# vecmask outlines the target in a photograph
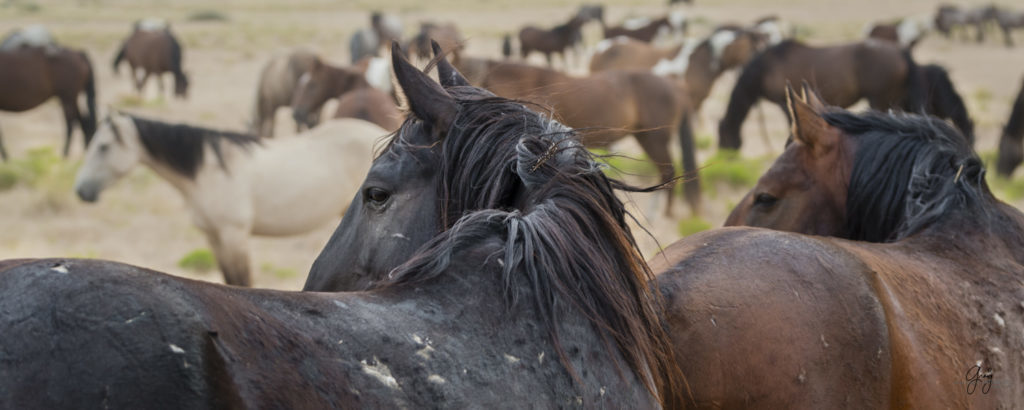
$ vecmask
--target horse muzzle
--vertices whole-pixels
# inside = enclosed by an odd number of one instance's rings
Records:
[[[97,201],[99,196],[100,190],[99,184],[91,183],[86,183],[80,185],[75,188],[76,193],[80,199],[86,202],[93,203]]]

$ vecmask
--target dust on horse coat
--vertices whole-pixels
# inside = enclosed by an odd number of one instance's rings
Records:
[[[696,405],[738,403],[751,408],[911,408],[1017,408],[1024,405],[1024,366],[1020,284],[1024,276],[1024,214],[993,197],[985,182],[983,164],[961,134],[933,117],[872,112],[858,115],[832,109],[820,110],[794,97],[791,109],[794,113],[794,140],[732,214],[726,224],[745,224],[817,235],[835,235],[843,239],[748,228],[728,228],[705,232],[680,241],[650,261],[669,306],[667,318],[677,349],[684,348],[687,359],[679,362],[688,380]]]
[[[171,73],[174,79],[174,95],[181,98],[187,97],[188,79],[182,68],[183,48],[167,26],[161,28],[151,27],[137,23],[129,37],[124,41],[113,62],[113,69],[116,74],[121,60],[127,60],[136,89],[140,93],[151,75],[156,75],[156,79],[160,92],[164,90],[162,75],[166,73]]]
[[[362,120],[347,119],[333,120],[297,138],[262,140],[258,137],[155,121],[132,116],[115,114],[104,121],[86,154],[85,161],[76,177],[75,190],[81,199],[94,203],[101,191],[110,186],[140,163],[149,167],[178,190],[184,198],[195,225],[204,232],[228,284],[247,286],[251,283],[248,249],[249,235],[284,236],[307,232],[341,216],[355,193],[359,182],[369,168],[375,141],[388,132]]]
[[[37,47],[21,47],[10,51],[0,51],[0,111],[23,112],[39,106],[52,97],[57,97],[60,101],[64,116],[66,129],[63,156],[68,156],[74,126],[77,124],[83,132],[84,140],[87,146],[96,129],[96,96],[94,74],[89,58],[84,52],[59,47],[54,54]],[[86,106],[84,111],[79,107],[78,96],[84,92],[86,97]],[[7,156],[0,148],[0,156]]]
[[[132,409],[159,403],[178,408],[225,407],[502,407],[512,403],[536,407],[673,408],[680,405],[663,369],[674,368],[673,357],[665,351],[665,336],[657,321],[655,300],[643,280],[650,275],[631,240],[623,207],[597,165],[564,128],[514,102],[482,100],[480,90],[452,90],[459,102],[430,89],[426,75],[407,81],[408,67],[396,69],[417,118],[408,121],[374,168],[432,179],[417,170],[424,167],[464,169],[456,151],[477,151],[466,161],[508,178],[482,179],[516,191],[521,212],[482,208],[453,224],[396,271],[393,283],[376,291],[351,293],[299,293],[232,288],[182,279],[111,262],[75,260],[0,261],[0,309],[11,314],[0,316],[0,351],[4,351],[4,371],[0,373],[0,407],[44,406],[50,408],[104,405]],[[376,208],[360,194],[351,211],[384,213],[388,208]],[[391,181],[367,178],[367,194]],[[442,124],[468,125],[443,134]],[[55,343],[41,343],[31,336],[48,335]],[[497,117],[501,126],[487,128]],[[545,156],[556,147],[560,155]]]
[[[662,182],[668,182],[675,174],[669,147],[673,130],[677,130],[681,150],[684,174],[688,177],[696,176],[696,162],[690,118],[692,109],[683,88],[673,80],[660,77],[649,72],[635,71],[605,71],[582,77],[574,77],[554,70],[522,64],[505,62],[491,62],[479,85],[500,96],[533,102],[553,110],[554,116],[570,127],[587,130],[582,137],[585,144],[591,147],[606,147],[630,134],[634,136],[646,154],[658,168]],[[693,212],[699,212],[700,198],[699,180],[690,177],[684,184],[684,195]],[[671,212],[672,195],[669,194],[667,212]]]
[[[254,114],[251,132],[262,137],[273,137],[275,125],[275,115],[278,108],[283,107],[290,107],[300,77],[311,69],[318,57],[314,52],[303,49],[298,49],[276,55],[262,68],[257,90]],[[307,114],[315,118],[307,118],[301,121],[296,121],[296,132],[301,131],[306,124],[319,124],[318,111]]]
[[[338,97],[338,104],[333,118],[355,118],[374,123],[386,130],[391,131],[397,130],[401,124],[404,117],[400,111],[391,95],[371,87],[365,87],[347,92]]]
[[[1022,83],[1001,136],[999,144],[996,170],[1001,175],[1008,178],[1012,176],[1013,172],[1020,164],[1024,159],[1024,83]]]

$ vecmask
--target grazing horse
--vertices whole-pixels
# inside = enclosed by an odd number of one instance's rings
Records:
[[[1012,107],[1010,116],[1005,126],[999,143],[997,164],[996,169],[998,174],[1008,178],[1012,175],[1017,166],[1024,160],[1024,118],[1024,83],[1021,88]]]
[[[640,18],[628,20],[619,26],[608,27],[604,27],[603,33],[606,39],[623,36],[644,42],[651,42],[660,34],[673,33],[680,36],[685,34],[687,27],[686,16],[682,12],[678,10],[658,19]]]
[[[457,54],[465,47],[465,39],[456,26],[452,23],[438,24],[430,22],[426,22],[421,24],[420,30],[417,35],[408,40],[404,48],[405,51],[422,59],[429,59],[431,55],[431,41],[436,41],[446,50],[450,50],[453,54]]]
[[[1001,8],[995,8],[994,13],[994,18],[1004,35],[1004,41],[1007,47],[1012,47],[1014,44],[1012,34],[1013,30],[1024,28],[1024,11],[1009,10]]]
[[[205,234],[227,284],[249,286],[251,282],[248,245],[249,235],[284,236],[307,232],[341,216],[358,188],[357,182],[369,169],[374,142],[388,131],[361,120],[338,120],[326,123],[300,138],[261,141],[259,137],[149,120],[129,115],[114,114],[105,120],[87,150],[84,163],[76,177],[74,189],[82,201],[95,202],[102,191],[142,163],[173,185],[182,195],[189,207],[194,224]]]
[[[703,232],[675,243],[650,261],[667,304],[666,321],[678,352],[686,352],[679,360],[695,407],[794,408],[1018,408],[1024,406],[1024,323],[1019,306],[1024,294],[1024,214],[993,197],[985,182],[983,164],[956,129],[932,117],[874,112],[859,115],[835,109],[822,111],[792,95],[793,141],[726,222],[839,238],[831,238],[751,228],[727,228]]]
[[[867,99],[871,107],[878,110],[901,109],[906,111],[933,110],[939,103],[928,100],[957,96],[944,70],[929,70],[925,76],[907,51],[892,43],[874,40],[831,47],[811,47],[790,39],[768,49],[756,57],[745,67],[732,92],[725,116],[719,124],[720,148],[739,149],[741,143],[740,128],[753,104],[762,97],[785,108],[785,84],[807,81],[814,85],[829,104],[841,107],[848,107],[863,98]],[[925,111],[930,113],[954,119],[958,126],[969,126],[968,117],[962,103],[958,105],[942,105],[954,112]],[[973,136],[970,128],[963,128],[963,132]]]
[[[85,52],[58,47],[52,51],[48,51],[44,48],[23,46],[10,51],[0,51],[0,111],[23,112],[36,107],[53,97],[60,99],[65,121],[66,131],[63,152],[64,157],[68,156],[74,127],[77,123],[83,132],[85,145],[87,146],[96,129],[96,97],[94,73],[90,60]],[[86,111],[83,113],[78,104],[78,97],[83,91],[86,97]],[[4,150],[0,147],[0,155],[6,157]]]
[[[253,120],[251,124],[250,133],[264,137],[273,137],[275,125],[275,115],[278,107],[290,107],[299,81],[302,75],[311,70],[318,58],[314,52],[302,49],[297,49],[292,51],[274,56],[262,69],[257,90]],[[296,121],[296,132],[300,132],[306,124],[319,124],[319,111],[308,113],[306,118],[301,121]]]
[[[355,118],[374,123],[386,130],[391,131],[397,130],[401,124],[404,117],[399,110],[392,96],[372,87],[363,87],[345,93],[338,97],[338,103],[333,118]]]
[[[297,123],[304,123],[310,127],[316,125],[310,119],[318,117],[323,106],[326,102],[350,91],[373,86],[381,89],[386,92],[391,91],[390,69],[383,58],[375,58],[368,61],[366,68],[333,66],[317,58],[313,62],[311,68],[301,76],[291,102],[293,117]]]
[[[136,23],[130,36],[125,40],[112,63],[115,75],[118,71],[118,67],[122,60],[127,60],[136,89],[140,94],[148,79],[151,74],[155,74],[158,87],[162,94],[164,88],[161,74],[168,72],[174,76],[174,93],[176,97],[187,98],[188,78],[182,68],[183,49],[167,25],[160,25],[154,26],[145,24],[145,20]],[[136,70],[142,70],[141,78]]]
[[[985,24],[995,18],[996,8],[992,5],[986,5],[967,10],[961,10],[959,7],[951,5],[940,5],[934,18],[934,27],[947,38],[950,38],[953,30],[958,27],[963,27],[963,35],[966,40],[968,34],[965,28],[970,25],[974,26],[976,30],[976,40],[979,44],[984,41]]]
[[[234,288],[182,279],[111,262],[76,260],[0,261],[0,348],[4,355],[0,403],[3,407],[150,406],[156,402],[179,408],[208,407],[501,407],[513,404],[537,407],[671,408],[681,407],[678,373],[657,315],[657,301],[645,282],[650,276],[628,229],[624,207],[612,190],[621,185],[606,178],[569,129],[518,104],[470,87],[441,88],[394,51],[395,70],[413,113],[378,159],[340,227],[366,223],[361,217],[387,224],[391,232],[373,231],[401,244],[405,235],[430,242],[420,249],[411,248],[387,285],[373,291],[346,293],[298,293]],[[442,206],[461,199],[486,198],[488,193],[506,193],[520,209],[477,208],[445,226],[428,226]],[[409,200],[429,204],[404,215],[390,212]],[[374,253],[373,247],[356,240],[350,253]],[[40,334],[55,343],[38,343]]]
[[[580,30],[586,19],[577,14],[567,22],[550,29],[544,29],[533,26],[525,26],[519,31],[520,55],[524,60],[534,51],[544,54],[548,67],[552,66],[552,54],[559,54],[567,67],[569,65],[565,57],[565,50],[575,45],[581,38]]]
[[[587,146],[605,148],[628,135],[634,136],[645,153],[657,167],[663,183],[671,182],[675,173],[669,148],[673,130],[677,130],[680,141],[684,174],[689,178],[683,185],[684,196],[694,214],[699,212],[701,195],[697,174],[694,143],[691,126],[692,110],[685,91],[675,80],[659,77],[649,72],[637,71],[605,71],[582,77],[574,77],[555,70],[523,64],[507,62],[486,61],[469,68],[479,80],[477,85],[503,97],[525,100],[550,108],[559,120],[572,127],[587,130],[581,138]],[[673,196],[669,193],[666,214],[670,214]],[[472,60],[458,59],[460,70]]]

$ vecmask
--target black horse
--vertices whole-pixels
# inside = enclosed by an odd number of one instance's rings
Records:
[[[302,293],[241,289],[187,280],[112,262],[77,260],[13,260],[0,263],[0,408],[109,406],[119,408],[163,406],[179,408],[232,407],[490,407],[517,404],[547,407],[673,407],[680,392],[663,387],[676,384],[676,368],[657,314],[656,298],[645,283],[651,276],[631,238],[623,207],[612,191],[620,184],[606,178],[571,130],[518,104],[466,86],[443,89],[393,51],[395,73],[407,96],[412,113],[377,160],[335,236],[365,225],[364,219],[389,222],[387,239],[397,245],[421,242],[375,291],[344,294]],[[489,208],[463,214],[448,214],[442,227],[426,216],[489,195],[505,195],[517,208]],[[450,184],[476,181],[479,175],[505,182],[489,190]],[[378,252],[383,242],[346,250],[359,255]],[[399,205],[411,201],[428,205],[418,208]]]
[[[998,156],[996,167],[998,174],[1007,177],[1011,176],[1016,167],[1024,160],[1024,144],[1021,143],[1024,138],[1024,85],[1022,85],[1011,110],[1011,114],[1005,126],[999,143]]]

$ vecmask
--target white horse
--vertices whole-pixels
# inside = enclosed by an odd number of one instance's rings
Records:
[[[173,185],[184,197],[195,225],[205,233],[227,284],[248,286],[250,282],[248,241],[250,235],[279,236],[300,234],[337,220],[344,212],[360,186],[372,162],[374,142],[389,132],[371,123],[354,119],[331,120],[314,129],[293,138],[266,140],[253,136],[160,122],[117,113],[102,122],[85,154],[85,160],[76,177],[75,191],[82,200],[94,203],[102,191],[142,162]]]

